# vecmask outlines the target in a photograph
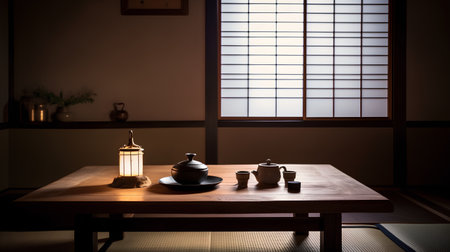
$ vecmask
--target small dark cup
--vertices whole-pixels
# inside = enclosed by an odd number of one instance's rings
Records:
[[[296,176],[296,171],[289,170],[285,170],[284,172],[283,170],[283,177],[285,181],[285,186],[288,186],[288,182],[290,181],[294,181]]]
[[[238,188],[246,188],[247,186],[250,175],[250,172],[248,171],[237,171],[236,174],[236,178],[238,182]]]

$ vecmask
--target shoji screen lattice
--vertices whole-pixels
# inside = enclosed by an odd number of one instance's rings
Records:
[[[388,29],[389,25],[388,0],[310,0],[306,1],[292,0],[221,0],[221,117],[286,117],[309,118],[347,118],[388,117],[389,103],[388,59],[389,43]]]

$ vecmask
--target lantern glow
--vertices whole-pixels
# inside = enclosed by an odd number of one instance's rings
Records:
[[[141,150],[129,150],[121,149],[119,152],[119,176],[142,176],[143,174],[143,151]]]

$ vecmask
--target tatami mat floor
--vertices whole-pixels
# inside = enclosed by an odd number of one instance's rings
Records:
[[[413,199],[403,192],[388,190],[378,190],[378,192],[388,198],[394,204],[394,210],[391,212],[369,213],[343,213],[342,218],[344,223],[428,223],[446,223],[449,221],[448,216],[445,216],[445,212],[441,214]]]
[[[125,240],[115,242],[106,250],[110,252],[123,252],[136,251],[141,252],[145,251],[152,252],[240,252],[274,252],[297,251],[320,251],[320,232],[310,232],[309,236],[296,236],[291,232],[134,232],[125,233]],[[5,252],[43,251],[50,252],[62,251],[67,252],[73,251],[73,231],[41,231],[39,232],[0,232],[0,251]],[[355,228],[351,227],[343,228],[343,251],[404,251],[388,238],[379,230],[369,226]],[[99,233],[100,238],[106,238],[108,233]]]
[[[408,247],[412,250],[418,252],[446,252],[450,251],[450,224],[446,223],[428,224],[410,224],[399,223],[395,224],[381,224],[381,229],[384,229],[387,235],[391,235],[400,240]]]

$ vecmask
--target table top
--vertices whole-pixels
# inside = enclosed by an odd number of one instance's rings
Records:
[[[256,169],[257,165],[247,165],[208,165],[209,175],[221,177],[223,181],[214,190],[204,191],[176,191],[158,183],[159,179],[170,175],[172,165],[152,165],[144,166],[144,174],[152,180],[152,186],[145,188],[135,188],[127,189],[113,188],[109,185],[118,174],[118,166],[87,166],[31,193],[15,201],[18,207],[39,211],[61,213],[207,213],[331,213],[354,212],[385,212],[392,211],[392,205],[388,199],[330,165],[312,165],[284,164],[288,170],[295,170],[297,174],[296,180],[301,182],[301,193],[289,193],[282,178],[278,186],[269,188],[260,187],[251,173],[247,188],[238,190],[235,172],[239,170],[245,170],[250,171]]]

